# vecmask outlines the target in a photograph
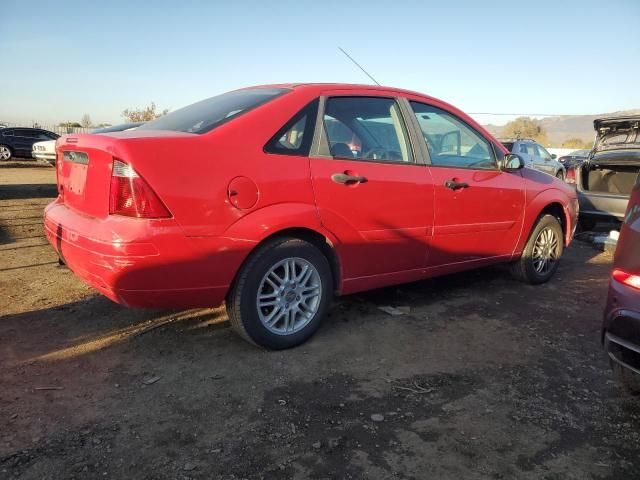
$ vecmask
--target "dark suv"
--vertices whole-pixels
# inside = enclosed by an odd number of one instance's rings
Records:
[[[15,157],[20,157],[31,158],[32,154],[32,147],[34,143],[47,140],[56,140],[60,135],[46,130],[35,128],[4,128],[0,130],[0,161],[5,161]]]

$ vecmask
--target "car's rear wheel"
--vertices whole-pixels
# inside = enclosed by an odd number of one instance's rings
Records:
[[[260,346],[271,349],[283,349],[293,347],[306,341],[317,330],[329,304],[333,290],[333,280],[328,260],[318,248],[303,240],[291,238],[277,238],[258,248],[244,264],[227,298],[227,311],[232,325],[238,334],[248,341]]]
[[[563,249],[563,234],[561,224],[555,216],[547,214],[540,217],[532,231],[520,259],[512,263],[511,268],[512,272],[517,279],[526,283],[539,284],[548,281],[556,272]]]
[[[11,148],[5,145],[0,145],[0,160],[3,161],[9,160],[12,158],[13,154]]]
[[[610,364],[616,378],[628,392],[634,395],[640,395],[640,375],[637,374],[623,367],[614,361],[610,360]]]

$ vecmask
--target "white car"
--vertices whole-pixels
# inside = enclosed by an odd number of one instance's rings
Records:
[[[34,143],[32,147],[32,157],[41,160],[45,161],[51,164],[51,165],[55,165],[56,154],[55,149],[56,140],[48,140]]]
[[[34,143],[32,149],[32,157],[41,160],[46,161],[55,167],[56,155],[55,146],[56,142],[54,139],[49,141],[45,141]],[[143,124],[145,122],[131,122],[127,123],[103,128],[94,129],[91,133],[96,134],[100,134],[132,130]]]

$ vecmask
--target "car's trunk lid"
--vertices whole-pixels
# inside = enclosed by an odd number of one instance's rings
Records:
[[[63,136],[59,139],[56,147],[57,159],[56,165],[58,190],[65,205],[75,210],[90,216],[104,218],[109,214],[109,197],[111,174],[113,159],[118,149],[118,140],[111,137],[85,134]]]
[[[596,139],[594,148],[594,152],[598,152],[623,149],[640,149],[640,116],[628,116],[626,117],[617,117],[597,119],[594,122],[594,128],[596,131]]]

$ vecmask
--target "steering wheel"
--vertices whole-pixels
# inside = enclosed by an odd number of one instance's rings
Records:
[[[383,160],[387,158],[388,154],[387,150],[382,147],[374,147],[365,152],[364,155],[360,158],[367,159],[374,159]]]

